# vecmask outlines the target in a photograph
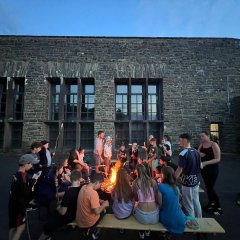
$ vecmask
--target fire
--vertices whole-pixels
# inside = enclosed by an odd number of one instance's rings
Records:
[[[121,162],[122,161],[118,160],[115,165],[111,169],[111,175],[109,179],[107,177],[104,181],[101,186],[101,189],[106,192],[111,192],[116,182],[117,173],[121,166]]]

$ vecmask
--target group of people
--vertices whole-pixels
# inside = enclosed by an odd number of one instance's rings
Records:
[[[99,236],[99,229],[94,228],[102,218],[109,205],[117,219],[124,219],[132,215],[142,224],[154,224],[159,221],[172,233],[182,234],[192,217],[197,218],[202,217],[202,210],[199,198],[200,175],[202,175],[206,188],[209,202],[204,208],[208,212],[216,214],[223,214],[217,193],[215,192],[214,187],[218,174],[218,164],[220,160],[220,150],[218,144],[210,140],[210,136],[205,132],[200,133],[201,144],[198,149],[191,148],[191,135],[182,133],[179,137],[179,143],[182,150],[179,155],[177,165],[171,161],[172,148],[169,136],[165,134],[158,148],[156,139],[149,135],[149,142],[140,147],[146,152],[146,159],[141,159],[138,155],[138,145],[133,143],[127,155],[126,146],[121,146],[118,153],[118,159],[121,163],[121,167],[117,173],[116,182],[111,192],[111,201],[100,199],[98,192],[105,177],[109,176],[112,153],[112,140],[109,136],[104,140],[105,136],[104,131],[99,131],[94,145],[94,159],[95,171],[90,171],[89,165],[84,162],[84,149],[72,150],[67,159],[65,158],[54,173],[53,177],[55,192],[60,200],[54,214],[49,218],[39,239],[47,239],[60,227],[75,220],[79,227],[83,229],[84,236],[96,240]],[[39,192],[43,176],[47,176],[47,180],[51,171],[51,156],[46,140],[41,143],[32,143],[31,152],[20,157],[19,162],[19,168],[12,181],[9,203],[9,239],[19,239],[25,227],[25,212],[29,203]],[[139,231],[139,239],[150,236],[150,232]],[[102,165],[104,169],[104,174],[100,171]],[[42,175],[39,177],[38,171],[42,171]],[[44,161],[40,158],[44,154]]]

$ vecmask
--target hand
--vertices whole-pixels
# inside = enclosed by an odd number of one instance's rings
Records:
[[[206,165],[207,167],[207,163],[205,162],[201,162],[201,169],[203,169]]]
[[[201,158],[206,156],[206,154],[201,152],[199,152]]]
[[[109,206],[109,201],[107,200],[103,202],[102,201],[102,206],[105,208]]]

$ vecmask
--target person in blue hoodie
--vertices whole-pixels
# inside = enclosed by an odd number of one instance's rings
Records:
[[[159,216],[159,220],[169,232],[176,234],[182,234],[184,231],[187,222],[187,218],[180,207],[179,200],[180,193],[178,188],[176,184],[177,184],[176,179],[174,172],[172,168],[168,166],[164,166],[161,171],[162,173],[162,183],[158,184],[158,189],[159,191],[162,195],[162,204],[160,208]]]

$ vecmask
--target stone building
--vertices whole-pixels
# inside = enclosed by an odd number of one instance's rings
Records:
[[[222,150],[226,152],[240,152],[240,39],[212,38],[135,38],[91,37],[58,37],[24,36],[0,36],[0,148],[4,151],[24,148],[36,140],[49,139],[52,147],[57,143],[57,150],[64,150],[80,145],[92,150],[94,139],[98,130],[103,129],[107,134],[113,137],[115,149],[123,142],[126,146],[130,142],[136,142],[141,145],[146,141],[149,134],[153,134],[159,141],[164,131],[173,138],[173,143],[177,146],[179,133],[188,132],[192,134],[195,147],[199,144],[198,134],[202,130],[210,130],[212,134],[219,137]]]

